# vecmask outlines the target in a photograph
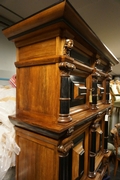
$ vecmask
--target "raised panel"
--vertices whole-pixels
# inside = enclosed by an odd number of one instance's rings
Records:
[[[72,162],[72,180],[74,180],[81,179],[81,178],[84,173],[84,155],[85,151],[83,147],[83,142],[80,142],[79,144],[74,147],[72,151],[73,151],[72,160],[73,164]]]
[[[17,87],[18,87],[17,92],[19,89],[19,93],[17,93],[17,113],[21,114],[25,113],[24,114],[28,113],[32,112],[31,115],[34,114],[42,114],[54,116],[58,118],[59,110],[59,106],[60,86],[60,81],[59,70],[56,64],[52,64],[52,65],[48,66],[50,65],[42,66],[44,65],[22,68],[18,69],[18,72],[19,74],[16,79],[22,83],[19,83]],[[27,86],[27,88],[24,88],[24,86]],[[57,89],[56,90],[56,91],[53,90]],[[28,117],[29,114],[27,114]],[[54,72],[53,70],[54,68]],[[51,72],[52,70],[52,74]],[[34,73],[34,77],[33,75]]]
[[[71,107],[79,105],[84,105],[86,102],[86,92],[87,92],[85,84],[86,84],[86,79],[82,77],[78,76],[75,76],[71,75],[70,78],[70,99],[71,97],[70,103],[70,107]]]

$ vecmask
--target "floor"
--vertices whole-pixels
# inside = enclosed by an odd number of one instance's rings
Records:
[[[11,167],[7,172],[4,178],[2,179],[5,180],[15,180],[15,167]]]
[[[120,180],[120,162],[119,164],[117,172],[115,178],[113,173],[114,171],[114,165],[111,161],[110,166],[110,180]],[[15,168],[13,167],[14,168],[10,168],[6,174],[6,175],[3,180],[15,180]]]
[[[116,176],[114,176],[113,172],[114,174],[114,165],[111,161],[110,168],[110,180],[120,180],[120,162],[117,170]]]

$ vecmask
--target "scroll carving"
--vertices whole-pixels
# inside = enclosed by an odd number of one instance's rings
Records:
[[[66,62],[62,62],[60,63],[59,64],[59,68],[62,70],[70,71],[76,69],[76,66],[74,64]]]
[[[68,143],[64,145],[62,144],[58,146],[58,151],[63,154],[67,154],[68,152],[74,145],[73,141],[72,141],[68,142]]]

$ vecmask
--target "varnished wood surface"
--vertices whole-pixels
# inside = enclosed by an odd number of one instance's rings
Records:
[[[63,56],[54,55],[54,56],[50,53],[48,57],[40,57],[40,56],[39,54],[37,58],[37,55],[33,57],[30,58],[30,56],[28,57],[29,56],[25,57],[25,55],[21,52],[22,53],[18,52],[22,55],[23,58],[24,56],[24,59],[21,59],[19,55],[19,61],[16,61],[15,64],[17,68],[25,67],[29,66],[28,67],[32,66],[41,65],[53,64],[61,62],[66,62],[74,64],[78,70],[80,70],[90,73],[92,73],[93,69],[93,68],[83,64],[79,62],[73,58],[70,58],[72,57],[61,55]],[[31,56],[35,53],[29,55],[31,55]],[[28,53],[27,51],[26,53]],[[43,56],[42,54],[41,56]]]
[[[67,143],[72,141],[83,133],[85,132],[84,147],[87,153],[85,153],[85,159],[84,174],[82,178],[82,180],[86,178],[88,169],[87,171],[88,161],[87,163],[88,155],[88,150],[89,132],[88,134],[89,126],[89,122],[86,127],[86,125],[85,125],[80,129],[79,129],[70,136],[62,140],[55,140],[51,138],[46,137],[39,134],[28,131],[22,128],[15,127],[16,131],[16,140],[19,145],[21,149],[20,155],[16,157],[17,162],[16,171],[16,180],[25,180],[23,179],[32,180],[32,179],[39,180],[45,179],[47,178],[53,180],[59,180],[59,156],[62,157],[62,153],[58,152],[58,147],[59,145],[66,146]],[[76,163],[75,159],[73,159],[74,163]],[[76,169],[78,165],[79,164],[76,164]],[[63,157],[67,155],[65,153]]]
[[[58,171],[59,165],[59,156],[58,147],[59,145],[66,146],[67,143],[72,141],[83,133],[85,133],[84,140],[85,157],[84,162],[85,160],[84,169],[84,174],[81,179],[82,180],[89,180],[92,178],[88,178],[88,170],[89,160],[88,162],[89,154],[89,145],[90,141],[89,130],[90,122],[86,123],[82,127],[77,130],[70,136],[63,139],[57,140],[52,139],[54,138],[49,138],[33,132],[26,130],[22,128],[15,127],[16,131],[16,140],[21,149],[20,155],[16,157],[17,162],[16,171],[16,180],[22,180],[26,179],[29,180],[33,179],[40,180],[48,178],[52,180],[59,180],[58,173],[59,175],[59,169]],[[103,177],[107,169],[107,164],[100,173],[97,172],[95,177],[91,179],[96,180],[101,180]],[[73,168],[74,175],[77,177],[78,173],[74,172],[79,167],[79,163],[74,158],[71,160],[75,162],[71,165],[75,165]],[[102,160],[104,156],[104,153],[101,152],[101,156],[100,154],[96,159],[96,165],[95,163],[96,169]],[[74,152],[74,148],[72,152],[73,154]],[[105,155],[106,158],[108,156],[106,155]],[[100,118],[99,121],[101,121]]]
[[[3,32],[7,38],[15,39],[18,35],[21,36],[24,34],[27,34],[32,31],[37,27],[41,28],[41,25],[47,26],[45,25],[49,22],[53,22],[52,23],[57,20],[59,21],[61,18],[68,22],[69,25],[70,23],[71,29],[73,26],[76,31],[77,29],[78,34],[82,36],[86,39],[89,44],[93,44],[92,45],[96,50],[100,49],[99,53],[104,55],[105,58],[110,59],[113,64],[120,62],[110,53],[109,52],[104,45],[96,35],[79,15],[74,11],[70,5],[70,4],[65,1],[56,5],[37,14],[18,23],[9,28],[5,29]],[[47,15],[47,19],[46,17]],[[20,28],[21,27],[23,28]],[[79,33],[80,31],[80,34]]]
[[[19,145],[21,149],[20,155],[18,156],[17,157],[16,176],[16,180],[44,180],[42,179],[57,180],[58,178],[58,154],[56,146],[59,145],[57,144],[59,143],[54,140],[47,138],[43,136],[38,135],[25,130],[16,128],[16,140]]]
[[[76,170],[78,171],[81,165],[84,170],[84,173],[81,180],[89,180],[88,174],[91,169],[93,171],[89,173],[93,175],[96,173],[94,180],[101,180],[108,169],[106,165],[102,170],[100,175],[98,171],[104,157],[104,125],[105,115],[111,107],[106,98],[106,83],[109,78],[109,66],[118,63],[118,60],[108,51],[104,45],[96,35],[78,14],[74,10],[68,2],[64,1],[56,5],[18,23],[4,30],[3,32],[8,39],[14,42],[17,48],[17,59],[15,63],[17,70],[16,113],[14,116],[9,116],[11,122],[15,125],[16,133],[16,140],[21,149],[20,155],[17,156],[16,173],[16,180],[69,180],[68,176],[72,168],[74,173],[73,180],[81,175]],[[73,149],[77,144],[82,145],[83,152],[85,152],[82,161],[85,160],[84,167],[83,167],[79,159],[80,148],[76,150],[77,154],[76,159],[72,158]],[[73,57],[69,56],[70,50],[66,48],[66,39],[72,39],[75,43],[73,47]],[[105,90],[102,97],[98,102],[97,97],[97,86],[98,80]],[[100,126],[103,132],[100,143],[99,133],[96,136],[96,127],[100,122]],[[86,89],[86,95],[81,96],[79,88],[84,86]],[[90,149],[95,143],[96,147],[91,154]],[[100,66],[97,66],[97,61],[98,59],[102,60]],[[81,100],[79,104],[75,105],[77,98]],[[96,153],[96,150],[99,151],[99,146],[101,142],[101,151]],[[94,154],[89,165],[90,155]],[[74,101],[74,105],[69,101]],[[93,129],[94,134],[90,134]],[[93,169],[89,167],[93,165]]]
[[[41,129],[45,129],[47,134],[47,130],[48,131],[55,133],[56,133],[56,135],[65,131],[72,127],[77,128],[78,128],[85,124],[89,122],[91,122],[97,117],[99,112],[106,112],[106,109],[108,109],[112,106],[110,105],[101,105],[98,110],[94,110],[94,111],[90,109],[86,111],[85,111],[78,113],[72,115],[73,121],[72,121],[68,123],[57,123],[54,121],[49,121],[49,119],[47,119],[45,120],[42,116],[37,118],[34,118],[34,122],[31,117],[31,119],[27,117],[22,116],[20,117],[16,115],[12,116],[9,117],[12,123],[19,127],[22,127],[27,129],[30,130],[40,133],[39,131],[39,127]],[[42,134],[42,131],[41,132]],[[48,134],[49,136],[49,133]]]

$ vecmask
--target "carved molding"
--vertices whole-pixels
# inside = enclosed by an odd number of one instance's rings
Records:
[[[66,39],[65,42],[64,49],[64,53],[62,54],[70,56],[70,52],[73,47],[74,42],[73,41],[72,39]]]
[[[69,71],[71,71],[77,68],[76,67],[74,64],[66,62],[62,62],[58,64],[60,65],[59,66],[60,70]]]
[[[72,117],[68,114],[59,114],[58,122],[60,123],[64,123],[72,121]]]
[[[74,131],[74,127],[73,126],[71,127],[67,130],[67,136],[70,136]]]
[[[101,60],[99,59],[96,60],[96,65],[101,64]]]
[[[64,145],[62,144],[58,146],[58,151],[63,154],[63,155],[68,153],[69,151],[74,145],[73,141],[72,141],[68,142],[68,143]]]

